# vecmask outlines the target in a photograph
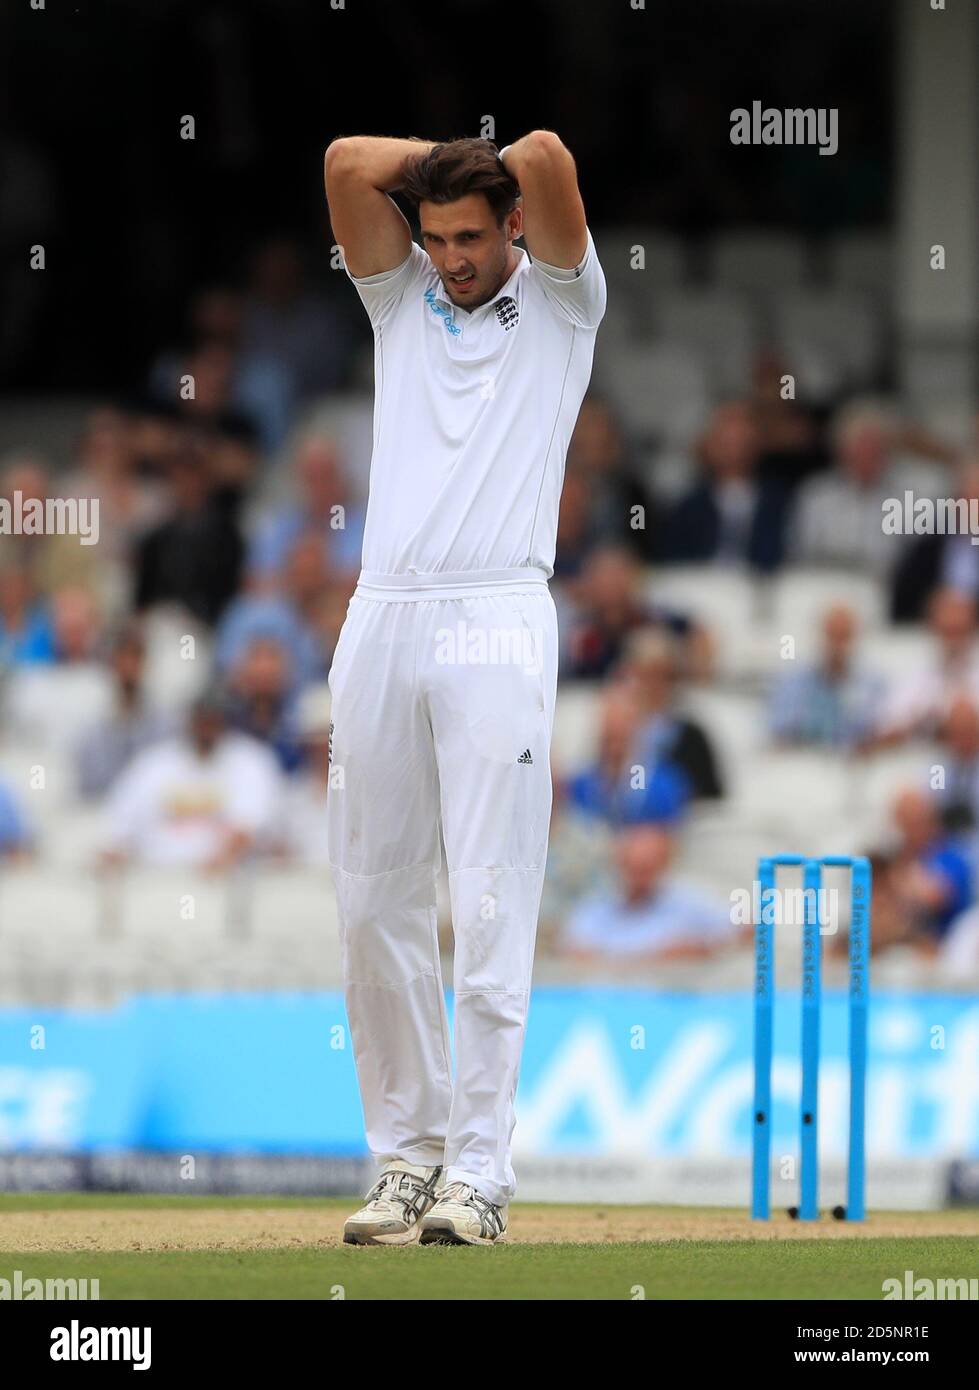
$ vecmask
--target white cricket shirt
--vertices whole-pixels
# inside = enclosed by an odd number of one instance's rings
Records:
[[[571,270],[535,262],[519,247],[519,264],[491,301],[470,311],[453,305],[428,254],[416,242],[400,267],[367,277],[350,276],[370,317],[375,336],[375,393],[373,449],[362,561],[364,571],[400,575],[537,567],[553,575],[558,511],[567,448],[591,372],[596,333],[606,308],[606,280],[589,230],[584,260]]]

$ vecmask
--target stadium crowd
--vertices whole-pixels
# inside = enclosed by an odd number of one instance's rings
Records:
[[[559,711],[578,711],[582,739],[556,735],[553,827],[539,951],[553,958],[655,963],[746,949],[717,874],[704,873],[697,828],[749,818],[752,760],[808,752],[869,779],[876,764],[902,754],[902,776],[886,786],[886,816],[875,841],[834,846],[874,856],[874,949],[943,960],[963,977],[979,969],[979,549],[968,536],[886,534],[883,503],[911,488],[924,495],[979,498],[979,456],[904,416],[895,401],[850,388],[822,400],[784,399],[785,362],[766,346],[753,359],[748,390],[717,395],[664,486],[657,440],[643,439],[600,382],[585,401],[569,452],[553,585],[561,632]],[[223,874],[245,861],[325,869],[330,663],[359,567],[369,459],[370,398],[361,391],[364,339],[307,283],[299,247],[280,239],[261,248],[244,287],[206,286],[189,303],[187,340],[149,362],[141,398],[93,404],[68,458],[21,451],[0,461],[0,498],[98,498],[100,542],[83,547],[73,535],[5,535],[0,562],[0,691],[3,751],[25,754],[33,770],[65,769],[67,805],[93,827],[88,867],[107,873],[127,865]],[[704,595],[746,584],[761,595],[792,575],[820,571],[838,582],[808,632],[775,631],[760,665],[710,600],[686,605],[670,579],[685,572],[704,578]],[[0,781],[0,856],[44,866],[51,838],[5,756]],[[734,748],[729,726],[712,726],[710,696],[729,697],[750,710],[749,748]],[[785,804],[767,804],[753,844],[766,850]],[[911,658],[877,662],[876,655],[909,631],[917,637]],[[867,636],[866,593],[878,604],[874,642]],[[367,425],[339,428],[337,405]],[[809,788],[797,784],[787,801],[805,803]],[[734,667],[724,653],[743,647]]]

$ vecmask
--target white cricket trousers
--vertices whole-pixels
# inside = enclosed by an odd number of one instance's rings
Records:
[[[514,1102],[525,1032],[552,799],[549,751],[557,682],[557,617],[543,570],[519,569],[395,577],[362,572],[343,625],[329,678],[332,694],[331,773],[328,797],[328,850],[338,901],[345,998],[370,1152],[379,1165],[394,1159],[445,1167],[444,1181],[467,1181],[497,1205],[510,1200],[516,1186],[511,1161]],[[454,1010],[455,1082],[437,939],[436,881],[441,862],[439,824],[445,848],[454,936]]]

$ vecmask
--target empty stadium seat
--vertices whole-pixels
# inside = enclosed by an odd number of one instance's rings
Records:
[[[558,689],[555,710],[551,750],[552,765],[557,775],[568,775],[591,761],[597,751],[601,692],[593,682],[562,682]]]
[[[751,682],[768,663],[767,649],[771,646],[760,608],[766,581],[759,580],[743,570],[723,567],[677,565],[653,571],[646,595],[650,602],[667,606],[694,619],[712,634],[715,643],[719,678]]]
[[[104,910],[118,912],[117,931],[127,938],[141,937],[176,943],[181,941],[198,942],[204,937],[220,938],[234,933],[236,926],[244,935],[248,926],[234,920],[233,909],[243,899],[230,875],[210,876],[187,869],[143,869],[124,872],[102,880]]]
[[[747,694],[712,687],[690,686],[681,691],[677,710],[701,725],[710,738],[719,759],[726,790],[729,796],[736,797],[739,786],[750,774],[752,765],[764,747],[764,733],[757,699]]]
[[[162,708],[184,708],[205,688],[211,673],[212,643],[210,637],[193,618],[174,610],[160,607],[147,614],[144,625],[146,644],[146,689],[153,692],[154,701]]]
[[[752,363],[758,343],[758,331],[756,317],[746,297],[736,291],[708,288],[665,292],[656,308],[655,325],[657,335],[670,346],[683,348],[696,355],[707,364],[713,389],[722,393],[741,393],[750,385]]]
[[[14,938],[28,943],[41,953],[58,955],[84,943],[90,943],[96,933],[98,921],[98,898],[91,880],[76,873],[64,874],[53,872],[50,866],[34,863],[21,866],[6,866],[0,876],[0,953],[6,953]]]
[[[918,669],[931,666],[934,660],[935,648],[934,640],[922,624],[895,629],[890,627],[868,635],[861,644],[861,655],[869,668],[896,682]]]
[[[46,826],[54,823],[76,804],[76,776],[74,762],[65,749],[56,746],[38,747],[12,737],[8,736],[0,753],[0,775],[5,781],[29,825],[39,832],[42,839],[46,838]]]
[[[936,746],[926,742],[917,741],[894,749],[885,750],[859,760],[855,768],[853,805],[855,809],[880,834],[886,829],[894,799],[900,791],[910,787],[925,791],[928,787],[931,767],[944,761],[942,751]]]
[[[620,351],[636,344],[636,330],[626,297],[620,295],[609,299],[596,341],[593,372],[596,376],[604,357],[611,351]]]
[[[100,848],[103,829],[100,811],[100,807],[86,806],[75,803],[66,805],[47,815],[39,825],[39,847],[44,856],[45,863],[58,871],[73,870],[84,873],[90,873]],[[32,804],[29,800],[26,805],[29,811]]]
[[[779,297],[773,306],[772,329],[774,341],[785,357],[788,369],[796,376],[798,393],[819,400],[831,398],[842,390],[865,387],[874,383],[880,371],[883,352],[883,334],[878,312],[869,298],[856,289],[832,290],[811,289],[789,292]]]
[[[614,403],[630,431],[636,435],[674,446],[689,444],[702,429],[711,403],[708,374],[702,361],[695,352],[669,342],[662,341],[657,343],[615,342],[607,345],[595,364],[595,383]]]
[[[335,891],[328,871],[291,870],[279,872],[266,870],[255,876],[249,890],[252,908],[252,934],[257,944],[274,946],[278,943],[301,944],[307,955],[339,961],[338,924]]]
[[[680,237],[645,226],[611,228],[594,233],[595,243],[610,292],[621,290],[632,293],[638,282],[644,280],[658,287],[678,285],[685,279],[686,269],[684,246]],[[641,248],[641,268],[636,268],[637,248]]]
[[[810,853],[815,838],[832,830],[839,836],[839,829],[852,810],[853,780],[846,758],[832,755],[823,749],[782,751],[770,749],[756,755],[738,790],[738,809],[752,827],[768,836],[773,847],[784,846],[788,852]]]
[[[696,484],[699,475],[696,462],[689,448],[668,445],[664,448],[650,449],[643,461],[643,472],[646,483],[655,496],[669,503],[677,501]]]
[[[364,362],[368,370],[364,383],[365,389],[334,393],[317,401],[301,422],[300,434],[312,429],[323,433],[336,441],[345,471],[361,500],[366,501],[373,439],[373,357],[370,349],[365,349]]]
[[[726,897],[735,889],[750,889],[758,860],[763,854],[771,852],[771,844],[764,834],[727,808],[697,807],[679,839],[674,868],[677,875],[697,884],[701,884]]]
[[[854,610],[864,633],[879,631],[886,619],[887,595],[881,582],[873,576],[846,571],[811,569],[787,569],[773,580],[770,591],[771,602],[770,621],[780,633],[808,636],[812,654],[818,649],[818,630],[822,618],[831,607],[842,604]]]
[[[889,303],[894,292],[895,248],[893,236],[889,232],[867,231],[851,231],[838,234],[829,240],[825,249],[825,260],[829,282],[837,289],[869,291],[878,296],[883,303]]]
[[[774,290],[802,285],[809,276],[809,260],[807,248],[802,238],[789,233],[753,230],[724,233],[714,238],[708,252],[708,262],[711,279],[719,288],[739,290],[765,295]]]

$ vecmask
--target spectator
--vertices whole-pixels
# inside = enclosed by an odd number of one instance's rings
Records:
[[[788,365],[770,350],[764,350],[755,357],[752,374],[752,406],[759,437],[759,475],[793,488],[804,478],[826,466],[825,452],[811,412],[796,399],[785,399],[784,380],[789,371]]]
[[[23,507],[32,502],[38,502],[43,506],[48,495],[47,472],[45,465],[35,458],[24,455],[13,455],[3,459],[3,472],[0,481],[0,495],[15,511],[17,495],[21,498]],[[4,563],[13,563],[29,574],[38,592],[47,595],[53,587],[48,569],[49,562],[50,538],[45,532],[37,533],[25,531],[4,536]]]
[[[193,393],[180,392],[177,402],[177,415],[184,428],[186,438],[193,441],[206,457],[213,499],[236,505],[242,493],[251,483],[256,467],[257,435],[251,421],[233,407],[231,396],[234,362],[234,354],[222,344],[213,342],[201,345],[186,360],[184,373],[193,383]]]
[[[875,879],[874,934],[879,947],[906,942],[933,956],[954,918],[972,903],[972,871],[965,853],[942,828],[938,803],[926,793],[913,788],[898,793],[893,806],[894,844],[879,856],[880,867]],[[878,914],[878,885],[887,910]]]
[[[208,626],[214,624],[238,589],[242,560],[243,544],[231,508],[215,486],[208,458],[198,446],[186,441],[184,449],[169,462],[168,477],[172,492],[172,515],[142,539],[137,552],[135,605],[141,612],[161,603],[178,604]]]
[[[38,459],[28,456],[16,456],[7,460],[0,493],[16,512],[18,493],[25,516],[25,524],[22,531],[4,535],[4,560],[26,570],[38,595],[48,596],[57,588],[97,587],[98,568],[101,563],[100,544],[83,544],[79,534],[52,529],[47,521],[46,509],[51,500],[71,494],[60,488],[56,495],[50,491],[47,466]],[[45,515],[45,523],[36,531],[26,524],[26,515],[29,510],[38,510]],[[85,511],[84,525],[99,525],[98,538],[101,542],[100,519]]]
[[[348,480],[344,475],[336,448],[330,439],[318,434],[309,434],[302,440],[297,451],[296,474],[298,493],[296,500],[277,509],[262,522],[251,545],[248,558],[248,579],[254,587],[271,588],[275,586],[291,552],[299,540],[308,534],[316,535],[323,547],[325,568],[355,580],[360,568],[365,510],[352,499]]]
[[[714,749],[708,736],[698,723],[679,714],[675,709],[677,666],[676,641],[665,631],[641,629],[628,638],[621,668],[622,679],[635,685],[640,710],[637,743],[640,763],[648,769],[666,762],[684,774],[693,798],[714,799],[722,797],[724,793]]]
[[[575,582],[580,575],[591,549],[590,495],[585,477],[579,472],[566,472],[559,507],[556,544],[554,579],[557,586],[567,586],[569,595],[573,593]]]
[[[299,405],[314,396],[328,393],[343,384],[349,369],[350,335],[344,331],[344,316],[326,298],[308,289],[302,251],[296,241],[287,237],[275,237],[266,242],[255,255],[245,309],[243,344],[245,351],[263,360],[278,362],[288,376],[290,397]]]
[[[607,875],[613,831],[590,815],[584,815],[569,802],[567,780],[553,768],[553,794],[546,872],[539,915],[538,950],[543,953],[555,949],[563,926],[572,908]]]
[[[212,338],[193,345],[179,363],[177,373],[161,403],[173,404],[184,423],[204,435],[252,437],[255,433],[252,421],[235,405],[233,391],[234,387],[235,353],[228,343]],[[193,390],[188,391],[184,383],[190,380]]]
[[[281,775],[272,754],[249,736],[227,730],[223,704],[213,694],[201,698],[193,708],[187,733],[139,753],[116,784],[109,799],[103,861],[112,867],[128,863],[221,871],[268,847],[280,807]]]
[[[262,743],[274,753],[282,770],[287,773],[294,772],[300,765],[302,754],[297,726],[294,695],[295,687],[289,663],[289,653],[283,645],[271,638],[254,637],[230,673],[228,708],[230,725]]]
[[[681,497],[664,520],[667,558],[677,562],[744,564],[764,573],[776,570],[782,561],[789,493],[780,482],[758,479],[760,436],[750,404],[736,401],[717,406],[697,449],[703,477],[686,495]]]
[[[332,590],[331,577],[326,568],[321,540],[314,535],[301,538],[291,550],[282,579],[282,593],[239,594],[228,610],[217,633],[216,659],[220,672],[225,675],[240,662],[248,646],[258,637],[273,640],[287,651],[289,669],[294,687],[299,688],[325,674],[328,668],[328,655],[324,645],[323,620],[327,594]]]
[[[822,746],[828,748],[851,748],[862,743],[871,736],[883,693],[883,680],[859,666],[854,660],[857,620],[852,610],[842,603],[827,610],[822,622],[822,651],[818,662],[797,671],[788,671],[776,679],[769,701],[768,716],[769,733],[776,742],[792,745]]]
[[[883,526],[883,502],[904,488],[900,469],[893,464],[892,455],[898,425],[889,411],[873,403],[859,400],[849,403],[838,415],[833,426],[834,462],[829,473],[807,481],[800,491],[792,537],[792,553],[798,563],[832,565],[882,576],[892,568],[902,539],[885,533]]]
[[[891,595],[891,616],[894,623],[917,622],[924,616],[935,592],[941,587],[951,588],[979,601],[979,545],[974,544],[971,534],[934,534],[917,537],[903,549],[894,574]],[[979,502],[979,461],[971,461],[960,469],[956,480],[955,497],[973,510]]]
[[[0,669],[53,661],[55,653],[54,633],[47,607],[35,597],[32,579],[27,569],[15,565],[8,565],[0,570]]]
[[[67,497],[99,499],[99,557],[103,564],[107,558],[114,564],[129,565],[139,538],[163,519],[167,502],[166,490],[159,481],[140,476],[135,446],[138,434],[133,421],[118,408],[101,406],[87,416],[77,447],[75,468],[65,480],[62,492]]]
[[[32,851],[34,837],[17,802],[12,789],[4,779],[0,777],[0,861],[10,862],[22,859]]]
[[[588,496],[588,545],[606,542],[628,546],[642,560],[653,561],[659,536],[655,504],[634,460],[629,457],[624,432],[607,403],[592,392],[584,399],[568,449],[567,472],[581,477]]]
[[[976,607],[973,598],[950,589],[942,589],[934,594],[929,606],[929,626],[936,646],[932,660],[910,673],[897,684],[885,700],[875,741],[876,746],[887,746],[907,739],[932,737],[956,698],[964,697],[979,703],[979,664],[975,644]]]
[[[934,768],[930,780],[938,803],[943,828],[950,833],[973,831],[979,824],[979,708],[969,699],[960,697],[953,701],[942,724],[940,735],[942,747],[941,786],[934,786]]]
[[[244,304],[241,294],[230,288],[212,284],[198,292],[191,301],[189,341],[191,352],[204,347],[218,347],[226,354],[227,374],[223,398],[227,412],[236,417],[244,417],[258,434],[264,451],[272,455],[281,445],[288,431],[295,409],[294,384],[290,373],[283,364],[270,357],[243,348]],[[177,400],[180,378],[188,368],[184,352],[167,352],[159,358],[152,369],[150,382],[153,395],[164,404]]]
[[[173,717],[153,706],[146,690],[145,677],[146,651],[142,632],[134,625],[129,625],[116,636],[110,652],[109,667],[113,680],[113,707],[110,713],[88,728],[79,742],[76,754],[77,779],[80,794],[86,801],[104,797],[136,754],[176,733]]]
[[[24,744],[35,745],[39,751],[55,750],[72,758],[87,729],[111,716],[113,701],[112,679],[99,657],[101,618],[89,589],[68,588],[55,593],[51,600],[53,661],[21,666],[14,671],[5,693],[5,733]]]
[[[568,614],[565,625],[564,674],[577,678],[595,678],[605,676],[620,657],[626,640],[632,632],[649,627],[667,629],[680,639],[684,669],[687,674],[701,674],[708,663],[706,636],[683,615],[648,604],[640,593],[641,569],[631,552],[626,547],[603,545],[590,554],[574,593],[575,610]]]
[[[631,686],[620,684],[608,688],[603,696],[599,752],[596,762],[570,779],[568,791],[569,805],[583,813],[612,823],[671,822],[678,820],[685,811],[691,791],[687,778],[679,768],[660,757],[647,768],[640,759],[641,708],[637,693]]]
[[[617,881],[612,891],[600,891],[584,900],[571,914],[560,945],[567,954],[577,957],[659,961],[705,958],[735,943],[739,937],[728,905],[666,877],[675,847],[672,836],[661,827],[645,824],[620,829],[615,839],[613,853]]]

